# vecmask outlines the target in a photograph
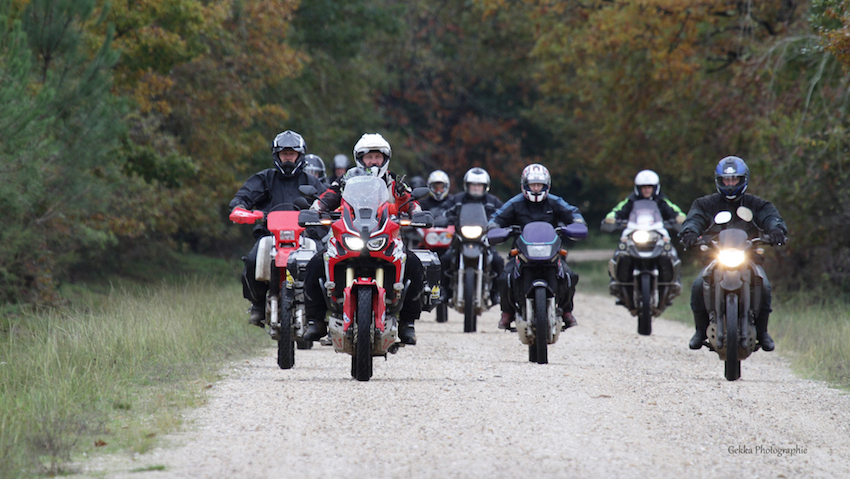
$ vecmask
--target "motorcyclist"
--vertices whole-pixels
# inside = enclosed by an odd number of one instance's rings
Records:
[[[473,167],[465,173],[463,178],[464,186],[464,191],[453,196],[445,202],[451,205],[444,211],[443,216],[448,224],[455,225],[455,230],[459,231],[458,218],[462,205],[470,203],[479,203],[484,205],[487,217],[490,218],[503,204],[498,198],[489,193],[490,185],[490,177],[485,169],[478,167]],[[457,259],[461,242],[456,234],[449,248],[441,257],[443,302],[447,302],[452,296],[453,292],[452,287],[451,274],[457,266]],[[491,255],[490,272],[500,276],[504,268],[504,260],[493,246],[490,250]],[[491,300],[493,304],[500,303],[499,281],[493,281],[491,288]]]
[[[311,154],[305,154],[305,164],[304,171],[316,177],[323,185],[328,186],[325,163],[319,155]]]
[[[560,197],[550,194],[551,176],[547,168],[539,164],[530,164],[524,168],[521,177],[522,193],[515,196],[503,205],[493,216],[488,227],[506,227],[514,225],[522,227],[531,222],[540,221],[547,222],[557,227],[561,224],[586,223],[577,207],[570,205]],[[515,310],[506,278],[514,274],[518,266],[517,257],[508,260],[502,273],[499,278],[499,285],[501,293],[501,306],[502,314],[499,324],[499,329],[508,329],[515,318]],[[561,262],[570,280],[568,284],[559,286],[567,288],[558,295],[558,306],[562,309],[565,329],[578,324],[572,313],[575,288],[579,278],[566,264]]]
[[[419,175],[414,175],[416,176],[411,177],[407,182],[410,187],[413,188],[423,187],[427,186],[426,179]]]
[[[343,177],[345,173],[350,166],[350,162],[348,157],[344,154],[336,154],[333,159],[333,175],[329,179],[329,185]]]
[[[411,214],[422,210],[420,205],[410,197],[411,189],[388,169],[392,153],[390,145],[379,133],[370,134],[366,133],[358,140],[354,147],[354,156],[357,167],[385,180],[390,194],[390,202],[400,206],[399,212]],[[327,333],[326,317],[327,309],[321,286],[324,282],[324,264],[322,255],[317,254],[307,266],[305,280],[305,312],[308,319],[308,325],[304,335],[305,340],[318,340]],[[424,272],[421,262],[415,254],[408,251],[404,272],[405,283],[410,279],[410,285],[399,315],[399,338],[404,344],[415,345],[416,341],[414,322],[421,315],[421,306],[420,297],[424,280]],[[340,206],[345,176],[342,181],[337,180],[314,202],[311,208],[321,212],[333,211]]]
[[[656,203],[664,221],[674,221],[680,225],[684,222],[686,216],[679,207],[667,198],[661,191],[660,178],[653,170],[642,170],[635,176],[633,193],[616,205],[606,216],[603,221],[602,230],[608,232],[614,231],[617,222],[627,221],[636,200],[651,200]],[[674,264],[678,256],[675,247],[668,252],[667,262],[663,266],[662,277],[668,278],[663,281],[674,281],[677,296],[681,290],[680,277],[671,278],[674,274]],[[628,258],[628,252],[617,249],[614,255],[614,259],[617,264],[618,275],[621,282],[626,282],[631,276],[631,266],[629,262],[621,263],[620,258]],[[611,283],[615,285],[615,280],[611,277]]]
[[[423,210],[430,211],[434,218],[436,223],[438,218],[441,217],[443,212],[454,204],[450,200],[451,196],[449,195],[450,187],[450,180],[447,174],[441,170],[435,170],[428,176],[427,183],[429,190],[429,196],[419,202]]]
[[[293,204],[296,198],[301,197],[298,186],[307,185],[315,187],[317,191],[324,192],[326,187],[316,178],[304,172],[306,148],[306,143],[301,135],[288,129],[274,137],[271,148],[274,167],[259,172],[248,178],[230,202],[229,207],[233,210],[237,208],[262,210],[267,214],[272,207],[281,204]],[[243,296],[251,302],[249,323],[258,326],[263,326],[262,322],[265,316],[265,299],[269,283],[255,280],[256,260],[260,239],[271,234],[263,225],[257,224],[253,232],[256,241],[250,252],[243,259],[245,266],[242,276]]]
[[[680,234],[681,243],[687,249],[696,245],[700,236],[707,232],[714,224],[713,220],[716,214],[722,211],[732,212],[733,221],[724,226],[744,229],[751,238],[758,236],[760,231],[766,232],[772,245],[784,245],[787,240],[787,227],[775,206],[770,202],[746,192],[749,181],[749,170],[743,159],[735,156],[729,156],[720,160],[715,169],[715,184],[717,192],[697,199],[692,204]],[[698,275],[693,284],[691,299],[691,308],[693,312],[696,332],[689,342],[690,349],[700,349],[706,339],[706,329],[709,323],[709,317],[704,301],[702,276]],[[771,311],[771,287],[765,275],[763,283],[762,303],[760,312],[755,320],[758,343],[764,351],[774,351],[775,345],[767,330],[769,315]],[[737,212],[738,207],[745,207],[752,211],[753,217],[751,222],[738,219]]]

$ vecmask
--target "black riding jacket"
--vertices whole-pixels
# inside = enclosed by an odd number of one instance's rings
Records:
[[[447,208],[444,213],[450,224],[457,226],[456,224],[462,205],[472,203],[480,203],[484,205],[487,218],[491,218],[499,208],[503,207],[502,201],[493,195],[488,193],[481,197],[474,197],[465,192],[461,192],[454,195],[446,200]]]
[[[489,221],[502,228],[513,225],[517,225],[523,227],[530,222],[539,221],[547,222],[555,226],[562,224],[567,225],[575,222],[587,224],[579,211],[577,207],[571,205],[561,198],[552,194],[548,194],[545,200],[541,202],[528,201],[522,193],[513,197],[494,213]]]
[[[702,236],[714,223],[714,216],[721,211],[729,211],[732,215],[732,221],[724,226],[724,228],[740,228],[745,230],[750,238],[758,236],[759,230],[767,232],[775,228],[780,229],[786,236],[788,232],[787,227],[776,208],[771,202],[750,194],[745,194],[736,201],[728,201],[722,194],[716,193],[696,199],[691,206],[680,233],[680,237],[689,232]],[[735,211],[742,206],[748,208],[753,211],[753,222],[747,222],[739,218]]]

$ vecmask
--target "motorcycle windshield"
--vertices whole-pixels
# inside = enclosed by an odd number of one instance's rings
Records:
[[[531,260],[547,260],[556,254],[560,249],[560,239],[557,234],[555,228],[550,224],[546,222],[531,222],[524,226],[521,234],[518,240],[518,245],[521,251]]]
[[[480,203],[468,203],[462,205],[459,217],[459,224],[462,226],[477,226],[486,227],[488,221],[484,205]]]
[[[628,223],[626,228],[621,235],[625,237],[636,231],[657,231],[664,237],[669,239],[669,235],[664,226],[663,218],[656,202],[651,200],[638,200],[634,202],[632,210],[630,213]]]
[[[720,249],[736,249],[743,250],[749,237],[746,231],[735,228],[729,228],[719,232],[717,238]]]
[[[386,184],[382,179],[372,176],[357,176],[347,181],[342,195],[343,200],[350,206],[354,214],[353,227],[360,232],[365,226],[368,232],[378,228],[378,222],[376,218],[377,212],[380,206],[389,201],[389,192]]]

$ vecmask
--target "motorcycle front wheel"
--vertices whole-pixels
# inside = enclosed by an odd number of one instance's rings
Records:
[[[357,290],[357,314],[356,318],[357,326],[357,334],[353,358],[353,376],[359,381],[368,381],[371,377],[373,373],[372,352],[372,288],[362,287]]]
[[[295,346],[292,331],[291,312],[281,307],[279,313],[280,327],[278,345],[278,364],[281,369],[291,369],[294,365],[294,352]]]
[[[643,273],[640,277],[641,305],[638,316],[638,334],[643,335],[650,335],[652,330],[651,301],[652,290],[651,287],[652,276],[648,273]]]
[[[738,320],[738,298],[736,294],[732,293],[726,296],[726,319],[725,328],[726,338],[725,345],[726,349],[725,372],[725,376],[728,381],[733,381],[739,379],[741,374],[740,361],[738,358],[738,333],[739,329]]]
[[[465,268],[464,277],[464,333],[475,332],[477,328],[477,318],[475,313],[476,281],[476,269],[470,266]]]
[[[533,316],[535,335],[534,343],[529,345],[529,361],[544,364],[548,364],[548,341],[549,323],[548,318],[546,289],[541,286],[537,286],[534,291]]]

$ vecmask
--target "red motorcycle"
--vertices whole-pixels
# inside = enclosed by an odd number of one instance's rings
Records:
[[[397,342],[398,314],[411,284],[403,280],[407,256],[400,233],[402,226],[429,227],[434,223],[430,213],[415,213],[411,219],[397,214],[400,205],[390,204],[387,186],[383,179],[372,176],[356,176],[347,181],[342,194],[341,213],[332,213],[332,218],[321,218],[317,211],[302,211],[298,221],[301,226],[332,225],[332,236],[328,242],[324,258],[326,281],[323,287],[329,311],[328,324],[329,337],[336,352],[344,352],[351,355],[351,375],[359,381],[369,381],[373,372],[372,358],[396,352],[402,344]],[[427,195],[427,188],[417,188],[412,197]]]
[[[273,235],[261,238],[258,249],[255,277],[258,281],[269,282],[269,287],[266,299],[266,311],[264,323],[272,339],[278,341],[278,364],[281,369],[291,369],[294,364],[294,350],[297,343],[298,349],[310,349],[313,342],[301,339],[306,327],[306,318],[304,313],[303,282],[307,264],[316,252],[318,246],[315,241],[303,235],[305,228],[298,225],[299,209],[308,208],[308,204],[305,200],[294,205],[277,205],[266,215],[260,210],[249,211],[238,207],[229,215],[232,222],[243,224],[253,224],[259,221],[265,221],[265,226]]]

